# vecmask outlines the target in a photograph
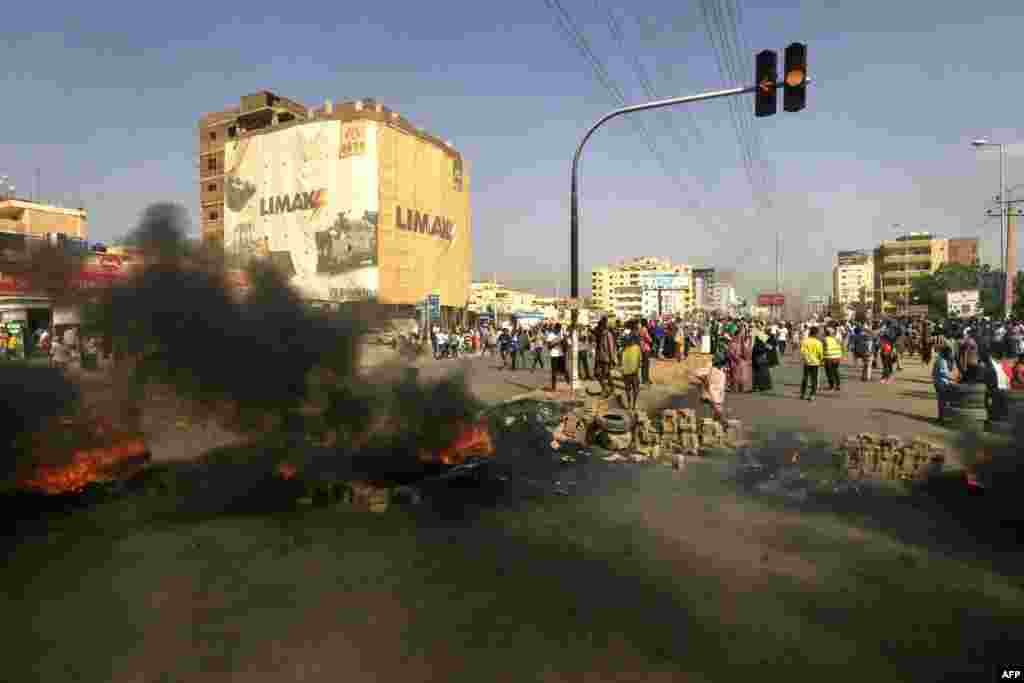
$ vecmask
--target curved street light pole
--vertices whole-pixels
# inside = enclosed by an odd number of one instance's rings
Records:
[[[573,306],[571,316],[571,347],[569,363],[570,385],[573,391],[578,390],[578,334],[577,330],[579,299],[579,231],[578,208],[578,167],[583,148],[594,132],[602,125],[613,118],[630,113],[755,92],[760,86],[754,85],[665,99],[624,107],[608,113],[595,122],[580,141],[573,158],[571,174],[570,215],[570,295],[573,300]],[[781,89],[784,85],[784,81],[778,81],[775,89]],[[812,80],[808,77],[805,82],[809,84]]]

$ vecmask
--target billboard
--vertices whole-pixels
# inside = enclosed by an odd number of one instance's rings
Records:
[[[947,292],[947,306],[948,314],[952,317],[970,318],[981,313],[979,302],[979,290],[962,290],[960,291],[951,291]]]
[[[687,274],[679,273],[654,273],[652,274],[642,275],[640,279],[642,287],[647,290],[668,289],[689,289],[690,283],[690,278]]]
[[[472,226],[469,196],[471,183],[470,175],[461,158],[453,149],[427,136],[382,123],[377,129],[376,150],[379,168],[380,223],[379,227],[380,279],[380,302],[402,304],[413,303],[432,293],[439,294],[441,307],[463,307],[470,299],[472,248]]]
[[[781,307],[785,305],[785,295],[772,293],[773,294],[759,294],[757,298],[757,305],[763,307]]]
[[[224,246],[229,268],[242,269],[255,259],[271,263],[281,271],[304,298],[335,301],[376,300],[379,288],[378,256],[378,181],[376,155],[376,122],[364,120],[349,122],[325,119],[228,142],[225,146],[225,181]]]

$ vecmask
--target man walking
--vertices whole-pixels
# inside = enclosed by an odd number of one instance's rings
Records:
[[[557,382],[559,375],[563,376],[571,389],[571,381],[566,368],[565,355],[565,343],[560,324],[556,324],[551,332],[546,336],[546,344],[548,348],[551,368],[552,380],[551,392],[557,391]]]
[[[833,329],[827,329],[824,347],[824,355],[825,369],[830,391],[840,391],[840,383],[839,368],[843,354],[842,345],[836,337],[836,331]]]
[[[617,356],[616,343],[612,334],[608,327],[607,317],[602,317],[598,323],[595,333],[594,346],[595,368],[594,374],[600,385],[602,396],[609,397],[612,393],[611,369]]]
[[[800,349],[804,364],[804,369],[801,387],[801,399],[812,402],[817,392],[819,369],[822,364],[824,353],[823,345],[817,338],[817,327],[811,327],[807,336],[801,343]]]

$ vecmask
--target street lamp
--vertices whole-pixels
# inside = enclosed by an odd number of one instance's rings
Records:
[[[1008,211],[1006,183],[1006,161],[1005,144],[992,142],[985,138],[980,138],[972,141],[971,145],[977,149],[988,147],[995,147],[999,149],[1000,159],[999,196],[997,200],[1000,206],[1001,227],[1000,234],[1000,265],[1004,273],[1003,293],[1004,303],[1004,315],[1008,317],[1013,304],[1009,299],[1011,295],[1011,278],[1009,265],[1010,261],[1009,249],[1010,236],[1008,232]]]

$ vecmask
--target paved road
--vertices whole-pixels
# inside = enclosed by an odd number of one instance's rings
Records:
[[[895,381],[887,385],[879,384],[877,372],[872,383],[861,382],[858,369],[845,361],[841,371],[842,389],[839,393],[821,392],[814,404],[799,400],[802,367],[796,354],[791,354],[773,372],[774,390],[765,394],[728,394],[726,402],[727,413],[758,432],[795,431],[819,434],[831,440],[839,440],[848,435],[867,431],[896,435],[906,438],[922,436],[950,445],[957,433],[935,424],[936,406],[928,368],[916,358],[905,360],[903,371],[895,373]],[[424,359],[417,363],[424,378],[437,378],[451,372],[464,371],[474,393],[486,402],[496,402],[550,387],[550,370],[502,370],[499,358],[473,356],[452,360]],[[701,409],[696,391],[689,388],[656,385],[642,389],[639,408],[647,410],[674,407]],[[589,391],[597,392],[598,384],[586,383]],[[819,388],[827,383],[822,371]]]

